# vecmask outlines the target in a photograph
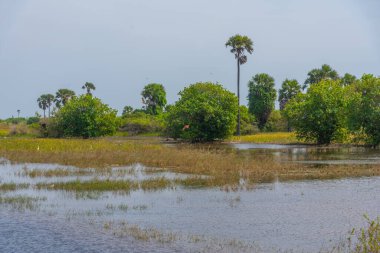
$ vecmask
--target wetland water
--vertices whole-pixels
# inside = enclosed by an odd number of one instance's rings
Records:
[[[354,227],[360,227],[364,224],[363,213],[373,218],[380,215],[380,177],[359,178],[319,181],[277,182],[266,184],[260,184],[250,191],[225,192],[218,189],[170,189],[159,191],[145,192],[140,190],[124,193],[77,194],[63,191],[37,190],[35,185],[40,182],[53,184],[59,182],[78,179],[89,180],[95,178],[126,179],[139,180],[155,177],[178,178],[187,176],[166,172],[156,173],[146,172],[144,167],[140,165],[113,169],[101,174],[70,175],[61,177],[30,177],[27,173],[36,170],[62,169],[75,172],[76,168],[50,164],[13,164],[3,159],[0,163],[0,185],[5,183],[30,184],[17,190],[0,191],[0,197],[4,200],[0,204],[0,252],[199,252],[281,252],[285,251],[300,252],[318,252],[322,249],[329,249],[347,238],[348,232]],[[320,148],[301,146],[236,144],[224,148],[233,148],[244,155],[269,156],[279,161],[323,164],[328,163],[380,163],[380,155],[378,150],[367,150],[359,148]],[[21,196],[30,197],[29,201],[16,200]],[[5,199],[17,199],[12,202]]]

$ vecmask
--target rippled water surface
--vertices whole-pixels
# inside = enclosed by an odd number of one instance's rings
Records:
[[[34,186],[40,182],[51,183],[79,179],[84,180],[93,179],[90,175],[59,177],[27,177],[26,172],[37,169],[42,170],[57,169],[76,170],[76,168],[50,164],[13,164],[3,159],[0,163],[0,184],[9,183],[29,183],[28,187],[14,191],[0,191],[0,198],[9,198],[13,196],[39,197],[31,206],[21,206],[4,203],[0,205],[0,252],[164,252],[281,252],[289,250],[296,252],[317,252],[323,248],[328,249],[345,239],[352,227],[359,227],[364,224],[363,213],[375,218],[380,215],[380,177],[320,181],[280,182],[258,185],[250,191],[227,192],[216,189],[174,189],[152,192],[134,191],[129,194],[109,193],[82,195],[61,191],[37,190]],[[284,162],[334,163],[379,163],[379,151],[369,151],[358,148],[347,148],[335,149],[298,146],[234,144],[233,148],[244,155],[269,156]],[[100,174],[97,178],[124,179],[140,180],[153,177],[182,178],[187,176],[167,172],[159,173],[148,173],[142,165],[135,165],[130,167],[114,168],[106,173]]]

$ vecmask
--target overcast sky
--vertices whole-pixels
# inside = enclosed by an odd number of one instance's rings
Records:
[[[136,108],[141,107],[141,90],[147,83],[162,83],[166,89],[169,103],[176,101],[178,92],[188,85],[200,81],[219,82],[231,91],[236,92],[236,64],[233,56],[224,45],[229,36],[239,33],[253,38],[255,51],[242,68],[242,103],[247,104],[247,82],[254,75],[263,71],[275,77],[277,89],[285,78],[294,78],[303,83],[309,70],[325,63],[329,64],[341,74],[348,72],[360,76],[364,73],[380,74],[380,1],[374,0],[184,0],[0,0],[0,119],[17,115],[17,109],[21,109],[21,116],[30,116],[39,110],[36,101],[42,93],[54,93],[60,88],[68,88],[82,94],[81,86],[87,81],[92,82],[98,87],[94,94],[120,112],[126,104]]]

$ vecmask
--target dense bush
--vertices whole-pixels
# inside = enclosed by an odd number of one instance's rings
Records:
[[[56,114],[56,118],[50,122],[50,126],[46,127],[52,131],[56,130],[58,136],[67,137],[81,137],[85,138],[102,136],[107,135],[111,135],[115,133],[119,125],[118,119],[116,115],[117,111],[102,103],[101,100],[90,95],[83,95],[79,97],[75,97],[65,103]]]
[[[346,100],[344,90],[338,81],[328,80],[324,80],[319,83],[311,85],[306,94],[299,94],[286,105],[284,112],[289,121],[296,131],[298,137],[305,139],[308,141],[314,141],[320,144],[328,144],[334,141],[341,141],[347,131],[346,128],[346,114],[345,116]]]
[[[264,131],[269,132],[286,132],[288,129],[288,121],[284,118],[279,110],[276,110],[272,111],[264,128]]]
[[[170,109],[166,118],[167,130],[168,135],[171,137],[194,141],[211,141],[217,139],[223,139],[233,134],[236,128],[237,119],[238,103],[237,97],[232,93],[226,90],[220,85],[207,82],[208,83],[197,83],[189,86],[179,93],[181,97]]]
[[[375,146],[380,144],[380,78],[377,78],[372,75],[364,75],[360,81],[356,82],[347,88],[349,92],[349,100],[347,108],[348,120],[350,130],[360,134],[363,133],[365,137],[364,141],[368,144]]]
[[[35,123],[39,123],[40,119],[40,118],[35,116],[33,117],[29,117],[26,122],[28,125],[35,124]]]
[[[127,132],[132,135],[146,133],[153,133],[162,132],[164,129],[164,122],[162,116],[158,116],[152,115],[142,112],[136,112],[128,115],[124,115],[122,119],[121,127],[120,130],[124,132]]]
[[[241,127],[240,131],[242,135],[254,134],[255,133],[259,132],[255,118],[252,114],[250,114],[247,107],[241,104],[240,109],[241,123]]]

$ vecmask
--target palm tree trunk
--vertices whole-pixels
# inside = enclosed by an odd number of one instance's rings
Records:
[[[44,111],[44,120],[46,118],[46,114],[45,113],[46,109],[42,110]]]
[[[237,131],[237,135],[240,136],[240,64],[239,59],[240,55],[237,59],[237,88],[238,104],[238,116]]]

